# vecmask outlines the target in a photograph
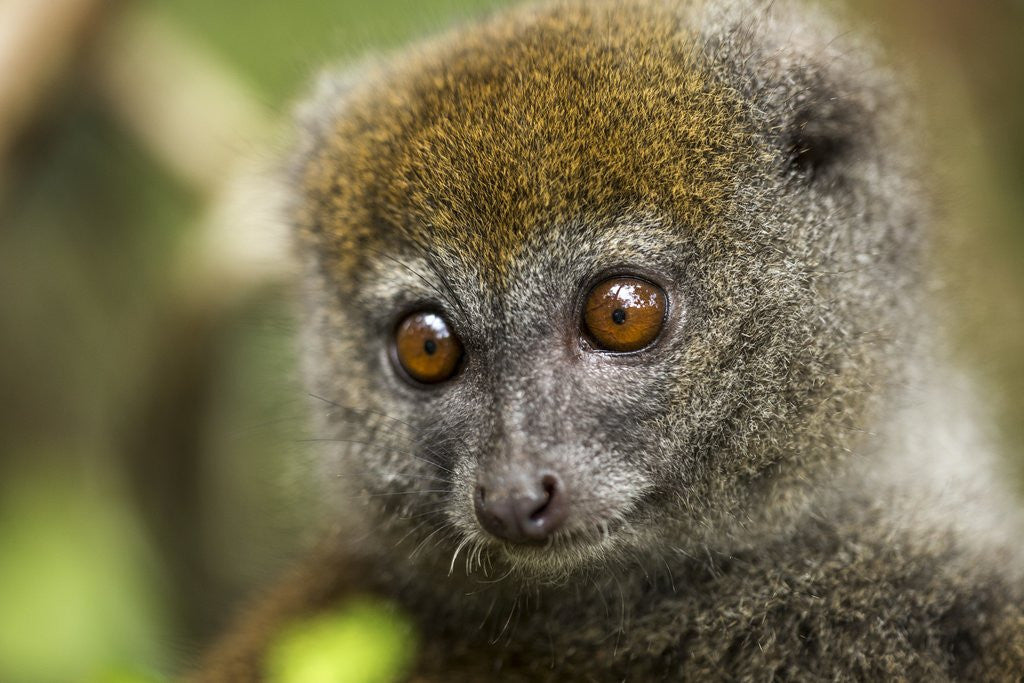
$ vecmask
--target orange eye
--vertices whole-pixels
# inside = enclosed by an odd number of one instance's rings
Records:
[[[437,313],[420,311],[410,314],[401,321],[396,329],[393,340],[395,357],[405,372],[416,381],[427,384],[432,384],[442,382],[452,377],[457,369],[462,358],[463,348],[459,339],[449,327],[445,319]]]
[[[591,290],[585,303],[583,320],[586,331],[597,346],[605,350],[616,352],[627,352],[639,350],[648,345],[657,337],[663,325],[666,309],[666,295],[660,287],[641,279],[629,277],[614,277],[600,283]]]

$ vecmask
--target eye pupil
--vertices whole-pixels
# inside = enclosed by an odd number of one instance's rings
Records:
[[[624,323],[626,319],[626,313],[622,308],[618,308],[613,311],[612,315],[612,319],[614,323],[620,325]]]
[[[432,339],[427,339],[424,343],[424,351],[429,355],[433,355],[437,350],[437,346],[436,342]]]

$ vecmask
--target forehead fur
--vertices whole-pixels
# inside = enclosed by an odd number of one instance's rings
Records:
[[[702,62],[697,32],[679,9],[652,2],[616,3],[576,1],[520,10],[445,38],[368,72],[334,104],[334,115],[304,167],[304,227],[342,262],[355,267],[359,245],[411,242],[421,247],[473,255],[483,271],[501,278],[511,257],[530,235],[567,221],[605,219],[654,206],[679,224],[699,230],[724,209],[740,164],[752,153],[741,105],[729,89],[716,81]]]

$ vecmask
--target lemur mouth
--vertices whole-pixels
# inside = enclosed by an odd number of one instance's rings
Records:
[[[575,559],[580,559],[591,553],[597,554],[614,544],[620,530],[624,524],[622,520],[610,519],[608,520],[596,520],[589,524],[578,524],[568,528],[562,528],[539,540],[530,540],[517,542],[491,537],[491,545],[500,549],[507,556],[517,560],[540,561],[546,564],[570,556]]]
[[[478,527],[486,539],[485,545],[495,548],[512,561],[553,568],[597,557],[614,544],[625,521],[622,514],[611,515],[588,510],[587,500],[574,500],[567,486],[557,474],[548,470],[529,477],[523,476],[496,478],[479,477],[473,500]]]

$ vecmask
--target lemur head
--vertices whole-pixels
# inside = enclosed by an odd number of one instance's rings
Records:
[[[313,393],[324,400],[319,438],[333,440],[320,475],[347,485],[327,495],[357,497],[375,526],[447,557],[466,545],[470,555],[539,575],[659,550],[727,542],[799,505],[803,495],[854,454],[893,369],[889,357],[907,329],[919,219],[892,88],[863,50],[811,11],[765,3],[599,3],[579,1],[515,11],[373,68],[331,92],[306,127],[313,131],[297,170],[299,229],[308,272],[308,365]]]

